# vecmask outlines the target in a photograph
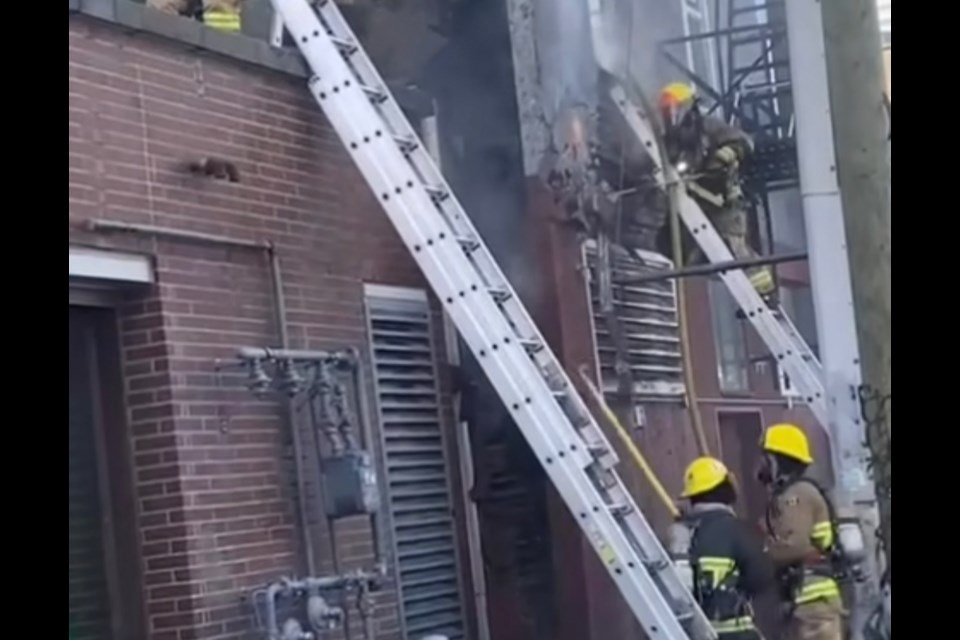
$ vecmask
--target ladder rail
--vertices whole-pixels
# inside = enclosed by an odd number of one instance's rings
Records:
[[[520,302],[429,156],[333,3],[325,2],[317,15],[305,0],[273,0],[274,7],[315,74],[310,83],[311,92],[344,144],[463,337],[530,444],[639,621],[651,638],[716,638],[716,634],[690,594],[682,585],[662,546],[611,467],[612,448]],[[405,154],[398,145],[397,137],[416,144]],[[590,450],[591,444],[607,451],[606,462]],[[530,354],[522,340],[538,341],[538,349]],[[459,243],[465,237],[476,244],[468,253]],[[352,51],[343,56],[337,43],[347,43]],[[357,56],[357,66],[348,65],[349,56]],[[492,286],[498,290],[499,300],[493,297]],[[366,78],[357,68],[365,66]]]
[[[491,323],[479,321],[476,315],[464,313],[469,300],[459,294],[470,290],[470,285],[464,277],[454,278],[458,271],[439,266],[457,264],[456,257],[443,250],[452,244],[438,241],[435,251],[413,256],[422,268],[427,267],[436,294],[447,301],[463,299],[463,304],[445,305],[463,336],[478,353],[484,352],[483,346],[495,344],[499,341],[493,334],[511,330],[502,326],[498,332],[492,331]],[[431,231],[417,222],[425,219],[417,211],[427,211],[434,206],[431,200],[423,198],[423,191],[411,188],[407,196],[394,199],[394,206],[403,209],[403,216],[394,221],[401,238],[410,246],[426,248],[431,240]],[[375,191],[383,196],[390,194],[390,185],[400,183],[407,177],[392,172],[391,167],[402,166],[400,157],[389,158],[398,151],[381,136],[382,141],[371,154],[372,159],[381,158],[387,162],[375,162],[366,156],[358,155],[354,158]],[[540,398],[551,393],[542,378],[537,377],[532,380],[521,381],[521,388],[512,387],[500,397],[512,397],[526,405],[525,399],[534,397],[533,383],[540,382]],[[323,108],[337,132],[349,132],[356,139],[362,139],[364,133],[353,126],[356,118],[340,117],[350,112]],[[542,439],[541,446],[556,451],[561,450],[564,444],[554,437],[557,429],[539,428],[536,435]],[[315,78],[310,86],[322,107],[326,106],[319,96],[323,92],[328,96],[331,88]],[[582,448],[578,448],[570,454],[584,468],[594,462]],[[556,413],[559,407],[549,406],[550,417],[559,424],[567,423]],[[357,109],[370,108],[365,102],[349,106]],[[503,353],[516,352],[516,348],[505,347]],[[495,375],[498,381],[503,375]]]
[[[424,183],[431,185],[444,196],[433,203],[441,212],[457,238],[480,244],[480,235],[445,179],[400,108],[390,94],[386,84],[362,47],[356,47],[343,60],[361,79],[365,86],[374,87],[384,95],[384,99],[376,102],[373,107],[387,122],[396,136],[416,143],[405,155]],[[535,354],[535,359],[541,368],[548,368],[557,361],[504,274],[489,252],[475,250],[467,254],[483,277],[485,286],[504,291],[503,310],[512,325],[513,332],[500,334],[507,337],[515,334],[518,340],[532,340],[543,346],[542,350]],[[324,2],[319,9],[319,15],[329,30],[350,42],[358,42],[334,2]],[[602,430],[592,428],[591,421],[584,421],[588,443],[593,448],[604,451],[604,464],[609,467],[619,463],[615,452]],[[589,409],[578,394],[568,394],[565,400],[570,403],[570,412],[580,416],[589,416]],[[564,390],[573,388],[573,383],[561,367],[554,367],[550,373],[557,387]],[[363,140],[362,132],[355,132],[356,140]],[[398,166],[402,165],[395,158],[391,165]],[[392,147],[389,140],[382,141]]]
[[[804,402],[812,411],[829,439],[829,415],[824,391],[822,367],[782,309],[775,311],[769,308],[752,286],[743,270],[735,269],[718,274],[733,298],[799,392]],[[731,261],[733,257],[728,247],[700,207],[683,188],[677,194],[681,220],[711,263]],[[631,129],[650,156],[656,167],[655,178],[661,188],[681,179],[675,170],[661,158],[648,120],[628,98],[622,87],[614,86],[609,93]]]

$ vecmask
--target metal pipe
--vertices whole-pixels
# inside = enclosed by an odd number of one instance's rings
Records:
[[[377,574],[361,570],[356,570],[340,575],[321,577],[312,576],[299,579],[285,579],[277,584],[281,587],[280,591],[286,590],[319,591],[345,588],[366,582],[375,582],[380,579]]]
[[[109,232],[143,234],[157,237],[201,243],[216,244],[263,251],[271,251],[271,245],[262,241],[255,241],[241,240],[217,235],[156,226],[127,223],[98,219],[92,219],[87,224],[88,228],[95,232]]]
[[[336,535],[336,524],[333,518],[328,517],[327,519],[329,542],[331,557],[334,573],[340,575],[340,565],[339,552]],[[351,640],[352,636],[350,625],[350,619],[349,608],[346,604],[346,600],[344,599],[343,605],[344,619],[344,636],[345,640]]]
[[[377,513],[371,514],[371,532],[374,538],[374,561],[378,571],[383,575],[387,574],[390,566],[388,546],[386,538],[386,533],[389,529],[386,523],[388,506],[386,502],[387,491],[385,473],[385,464],[377,471],[377,483],[380,496],[380,504]],[[355,366],[353,370],[354,383],[357,395],[358,415],[361,425],[360,431],[362,439],[361,447],[369,452],[371,456],[375,456],[373,426],[370,413],[369,396],[367,389],[366,364],[357,349],[352,349]]]
[[[807,254],[803,252],[795,253],[721,262],[704,265],[698,265],[646,275],[617,279],[616,284],[634,284],[701,275],[708,275],[735,269],[741,269],[750,267],[802,261],[807,260]]]
[[[297,486],[298,513],[300,521],[301,535],[308,575],[317,575],[317,566],[310,531],[306,490],[306,481],[303,466],[303,450],[301,434],[296,421],[296,409],[293,397],[288,395],[285,404],[288,424],[291,434],[294,458],[295,475]],[[290,345],[281,267],[278,254],[275,247],[271,244],[268,249],[268,255],[274,292],[276,317],[281,350],[287,350]]]
[[[274,583],[269,585],[266,591],[267,606],[266,609],[266,624],[271,640],[277,637],[277,631],[279,624],[277,616],[276,604],[276,599],[278,595],[287,589],[286,585],[279,583]]]
[[[747,409],[755,405],[772,406],[789,406],[791,402],[787,399],[763,399],[751,398],[747,400],[740,398],[733,398],[711,397],[698,396],[697,401],[700,405],[723,405],[740,406]],[[683,395],[675,395],[673,396],[639,396],[641,402],[645,405],[675,405],[683,402]]]
[[[275,349],[260,347],[241,347],[238,351],[238,357],[243,360],[290,360],[304,362],[310,362],[326,360],[341,360],[347,362],[352,362],[353,352],[348,349],[330,352],[326,351],[282,349]]]

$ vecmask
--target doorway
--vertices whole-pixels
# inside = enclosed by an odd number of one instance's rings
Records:
[[[143,637],[141,589],[134,495],[122,399],[123,387],[114,318],[111,310],[70,306],[69,314],[69,367],[68,449],[69,513],[68,517],[69,557],[69,612],[71,640],[130,640]]]
[[[723,460],[737,480],[738,496],[737,512],[749,523],[757,522],[764,516],[766,500],[763,487],[755,479],[761,460],[759,444],[763,427],[762,414],[758,411],[719,411],[718,416],[718,427]]]

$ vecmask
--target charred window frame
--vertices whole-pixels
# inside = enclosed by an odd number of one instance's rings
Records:
[[[681,400],[685,393],[680,342],[676,283],[673,278],[630,285],[614,285],[615,315],[623,327],[628,347],[628,360],[633,380],[633,390],[638,399]],[[594,351],[603,389],[607,394],[617,389],[616,375],[613,368],[615,354],[606,320],[600,306],[597,268],[597,248],[593,239],[583,243],[583,261],[591,312],[591,326],[594,337]],[[620,248],[611,245],[613,281],[650,274],[650,270],[672,270],[674,264],[662,255],[647,251],[637,250],[648,267],[642,268]]]

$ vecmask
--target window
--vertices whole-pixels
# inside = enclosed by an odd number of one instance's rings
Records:
[[[802,199],[798,188],[791,188],[776,191],[769,193],[767,210],[770,217],[773,239],[773,253],[781,252],[786,253],[806,251],[807,243]]]
[[[71,636],[79,639],[112,638],[108,567],[104,545],[104,510],[102,470],[98,463],[96,424],[95,385],[97,381],[91,377],[93,344],[92,330],[87,325],[81,324],[79,315],[71,309],[69,329],[69,397],[68,420],[69,442],[68,450],[69,468],[68,474],[69,486],[69,612]]]
[[[749,391],[749,357],[743,323],[737,318],[738,306],[721,280],[714,278],[709,281],[708,287],[714,333],[714,341],[718,375],[719,387],[722,392],[742,393]]]
[[[680,346],[675,282],[670,279],[639,284],[614,286],[615,313],[624,330],[628,349],[628,360],[634,385],[634,393],[640,396],[677,397],[685,394]],[[600,307],[595,243],[589,240],[584,246],[584,251],[598,364],[605,391],[611,391],[617,388],[616,376],[614,372],[615,351],[605,317]],[[611,246],[613,261],[612,276],[615,282],[619,279],[649,274],[651,270],[642,268],[617,247]],[[673,269],[672,262],[656,253],[639,251],[640,257],[655,270]]]
[[[782,284],[780,288],[781,306],[813,353],[819,357],[814,308],[810,285]],[[777,366],[778,387],[783,397],[794,397],[800,395],[790,384],[789,377]]]
[[[138,523],[129,434],[125,420],[127,407],[123,401],[124,378],[115,315],[112,309],[101,307],[107,298],[102,290],[88,288],[83,290],[82,305],[69,307],[68,501],[69,611],[70,637],[75,640],[103,640],[145,637],[141,565],[138,541],[142,533]],[[71,259],[71,272],[77,266]],[[76,293],[71,285],[71,300]]]
[[[459,563],[447,453],[436,374],[436,356],[432,340],[429,303],[424,291],[368,285],[365,292],[387,493],[386,499],[390,512],[396,573],[404,638],[418,638],[433,634],[445,635],[452,640],[466,637]]]

